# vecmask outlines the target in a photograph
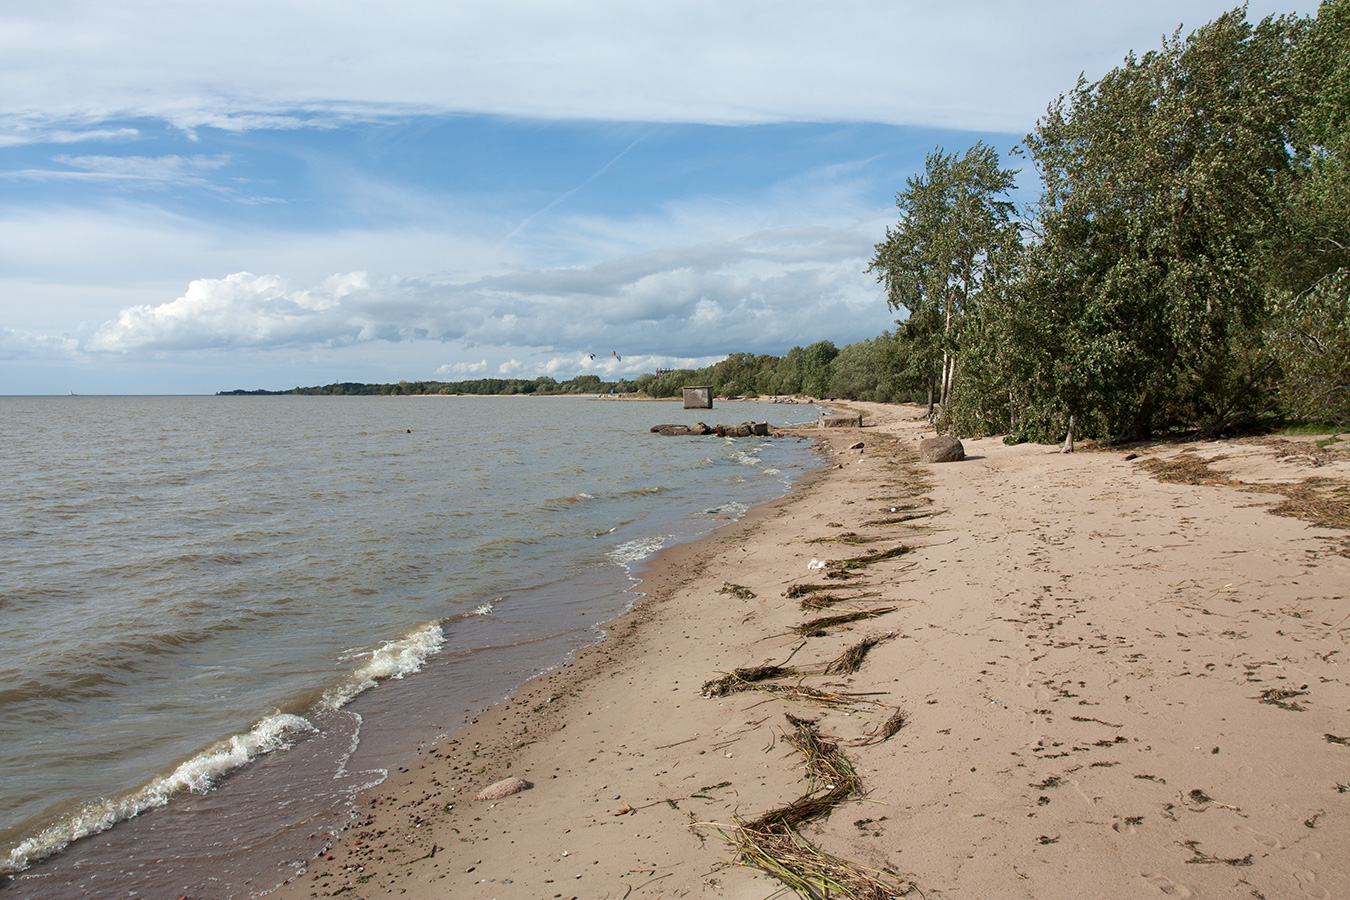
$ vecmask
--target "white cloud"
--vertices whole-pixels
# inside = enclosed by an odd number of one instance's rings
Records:
[[[1117,63],[1128,49],[1152,49],[1182,21],[1192,29],[1229,8],[1226,0],[1139,0],[1130,4],[1051,0],[855,0],[829,4],[813,0],[681,0],[674,2],[511,0],[391,0],[378,6],[354,0],[205,0],[189,4],[170,0],[73,0],[63,3],[7,4],[0,12],[0,76],[6,85],[0,140],[19,141],[45,129],[68,135],[114,116],[153,116],[191,128],[285,127],[410,112],[470,112],[546,118],[733,123],[780,121],[869,121],[1020,133],[1084,69],[1093,78]],[[1289,6],[1268,1],[1251,4],[1251,17]]]
[[[444,378],[461,378],[465,376],[477,376],[486,373],[488,369],[488,363],[485,358],[476,363],[462,362],[447,365],[443,365],[436,369],[435,375]]]
[[[862,232],[814,228],[753,233],[743,238],[661,250],[579,267],[532,270],[466,281],[434,281],[352,272],[301,287],[275,275],[238,274],[193,280],[181,297],[162,303],[133,305],[96,329],[81,344],[90,353],[188,352],[222,348],[265,350],[384,343],[455,342],[468,347],[512,347],[548,354],[549,364],[576,372],[596,354],[595,367],[606,372],[629,371],[635,358],[701,358],[735,351],[776,352],[826,337],[843,344],[876,334],[892,320],[872,277],[862,272],[875,237]],[[484,360],[442,365],[442,373],[483,372],[490,365]],[[512,357],[499,372],[519,373],[527,363]]]

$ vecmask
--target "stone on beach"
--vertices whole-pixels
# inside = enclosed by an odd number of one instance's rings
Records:
[[[488,801],[501,799],[534,787],[532,783],[520,777],[511,777],[497,782],[478,792],[473,798],[477,801]]]
[[[939,436],[920,441],[919,451],[921,462],[934,463],[960,461],[965,459],[964,447],[959,439],[952,436]]]

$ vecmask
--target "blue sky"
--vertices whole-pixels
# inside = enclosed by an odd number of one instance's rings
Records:
[[[1180,25],[1188,32],[1230,7],[1205,0],[1125,3],[871,0],[492,2],[250,0],[57,0],[0,5],[0,394],[195,393],[357,381],[636,374],[663,366],[708,364],[731,352],[776,353],[824,338],[841,345],[877,335],[894,322],[866,262],[895,215],[893,197],[936,145],[957,153],[981,139],[1007,155],[1057,94],[1118,64],[1130,50],[1151,50]],[[1249,15],[1315,12],[1309,4],[1250,4]],[[1024,172],[1022,199],[1036,190]]]

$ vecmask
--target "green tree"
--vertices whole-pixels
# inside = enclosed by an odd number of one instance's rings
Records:
[[[1279,245],[1291,162],[1289,148],[1292,99],[1282,74],[1297,27],[1293,20],[1269,18],[1253,29],[1236,9],[1183,39],[1175,35],[1158,51],[1134,57],[1093,85],[1082,80],[1070,95],[1054,102],[1027,142],[1045,186],[1036,230],[1038,237],[1024,277],[1003,316],[1005,327],[1034,343],[1020,346],[1011,371],[1035,395],[1020,397],[1019,425],[1025,436],[1048,440],[1072,418],[1093,437],[1119,439],[1178,424],[1216,430],[1253,413],[1261,400],[1260,380],[1271,368],[1260,361],[1259,330],[1264,321],[1269,274]]]
[[[1290,67],[1299,104],[1293,135],[1299,175],[1290,203],[1290,240],[1283,267],[1285,278],[1270,324],[1269,337],[1283,369],[1278,394],[1283,411],[1296,418],[1350,425],[1350,76],[1350,0],[1325,0],[1293,53]]]
[[[960,158],[937,149],[927,156],[924,175],[908,178],[906,188],[895,197],[901,218],[896,226],[887,228],[886,239],[875,246],[875,255],[868,269],[885,285],[889,308],[909,312],[899,331],[913,365],[927,376],[931,414],[935,391],[944,407],[949,403],[961,354],[961,318],[1009,276],[1020,241],[1013,205],[1006,193],[1014,186],[1016,171],[1000,168],[998,152],[979,142]]]

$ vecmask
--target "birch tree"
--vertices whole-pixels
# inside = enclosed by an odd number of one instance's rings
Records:
[[[909,313],[897,329],[912,362],[926,372],[931,417],[935,400],[945,409],[952,400],[952,388],[961,358],[961,326],[963,317],[976,307],[1006,273],[1005,258],[1019,247],[1019,231],[1014,221],[1014,204],[1007,197],[1017,171],[1000,168],[998,152],[981,141],[959,158],[938,148],[927,156],[924,174],[911,177],[895,201],[901,215],[897,224],[887,228],[886,239],[875,246],[875,255],[868,269],[885,286],[890,309]]]

